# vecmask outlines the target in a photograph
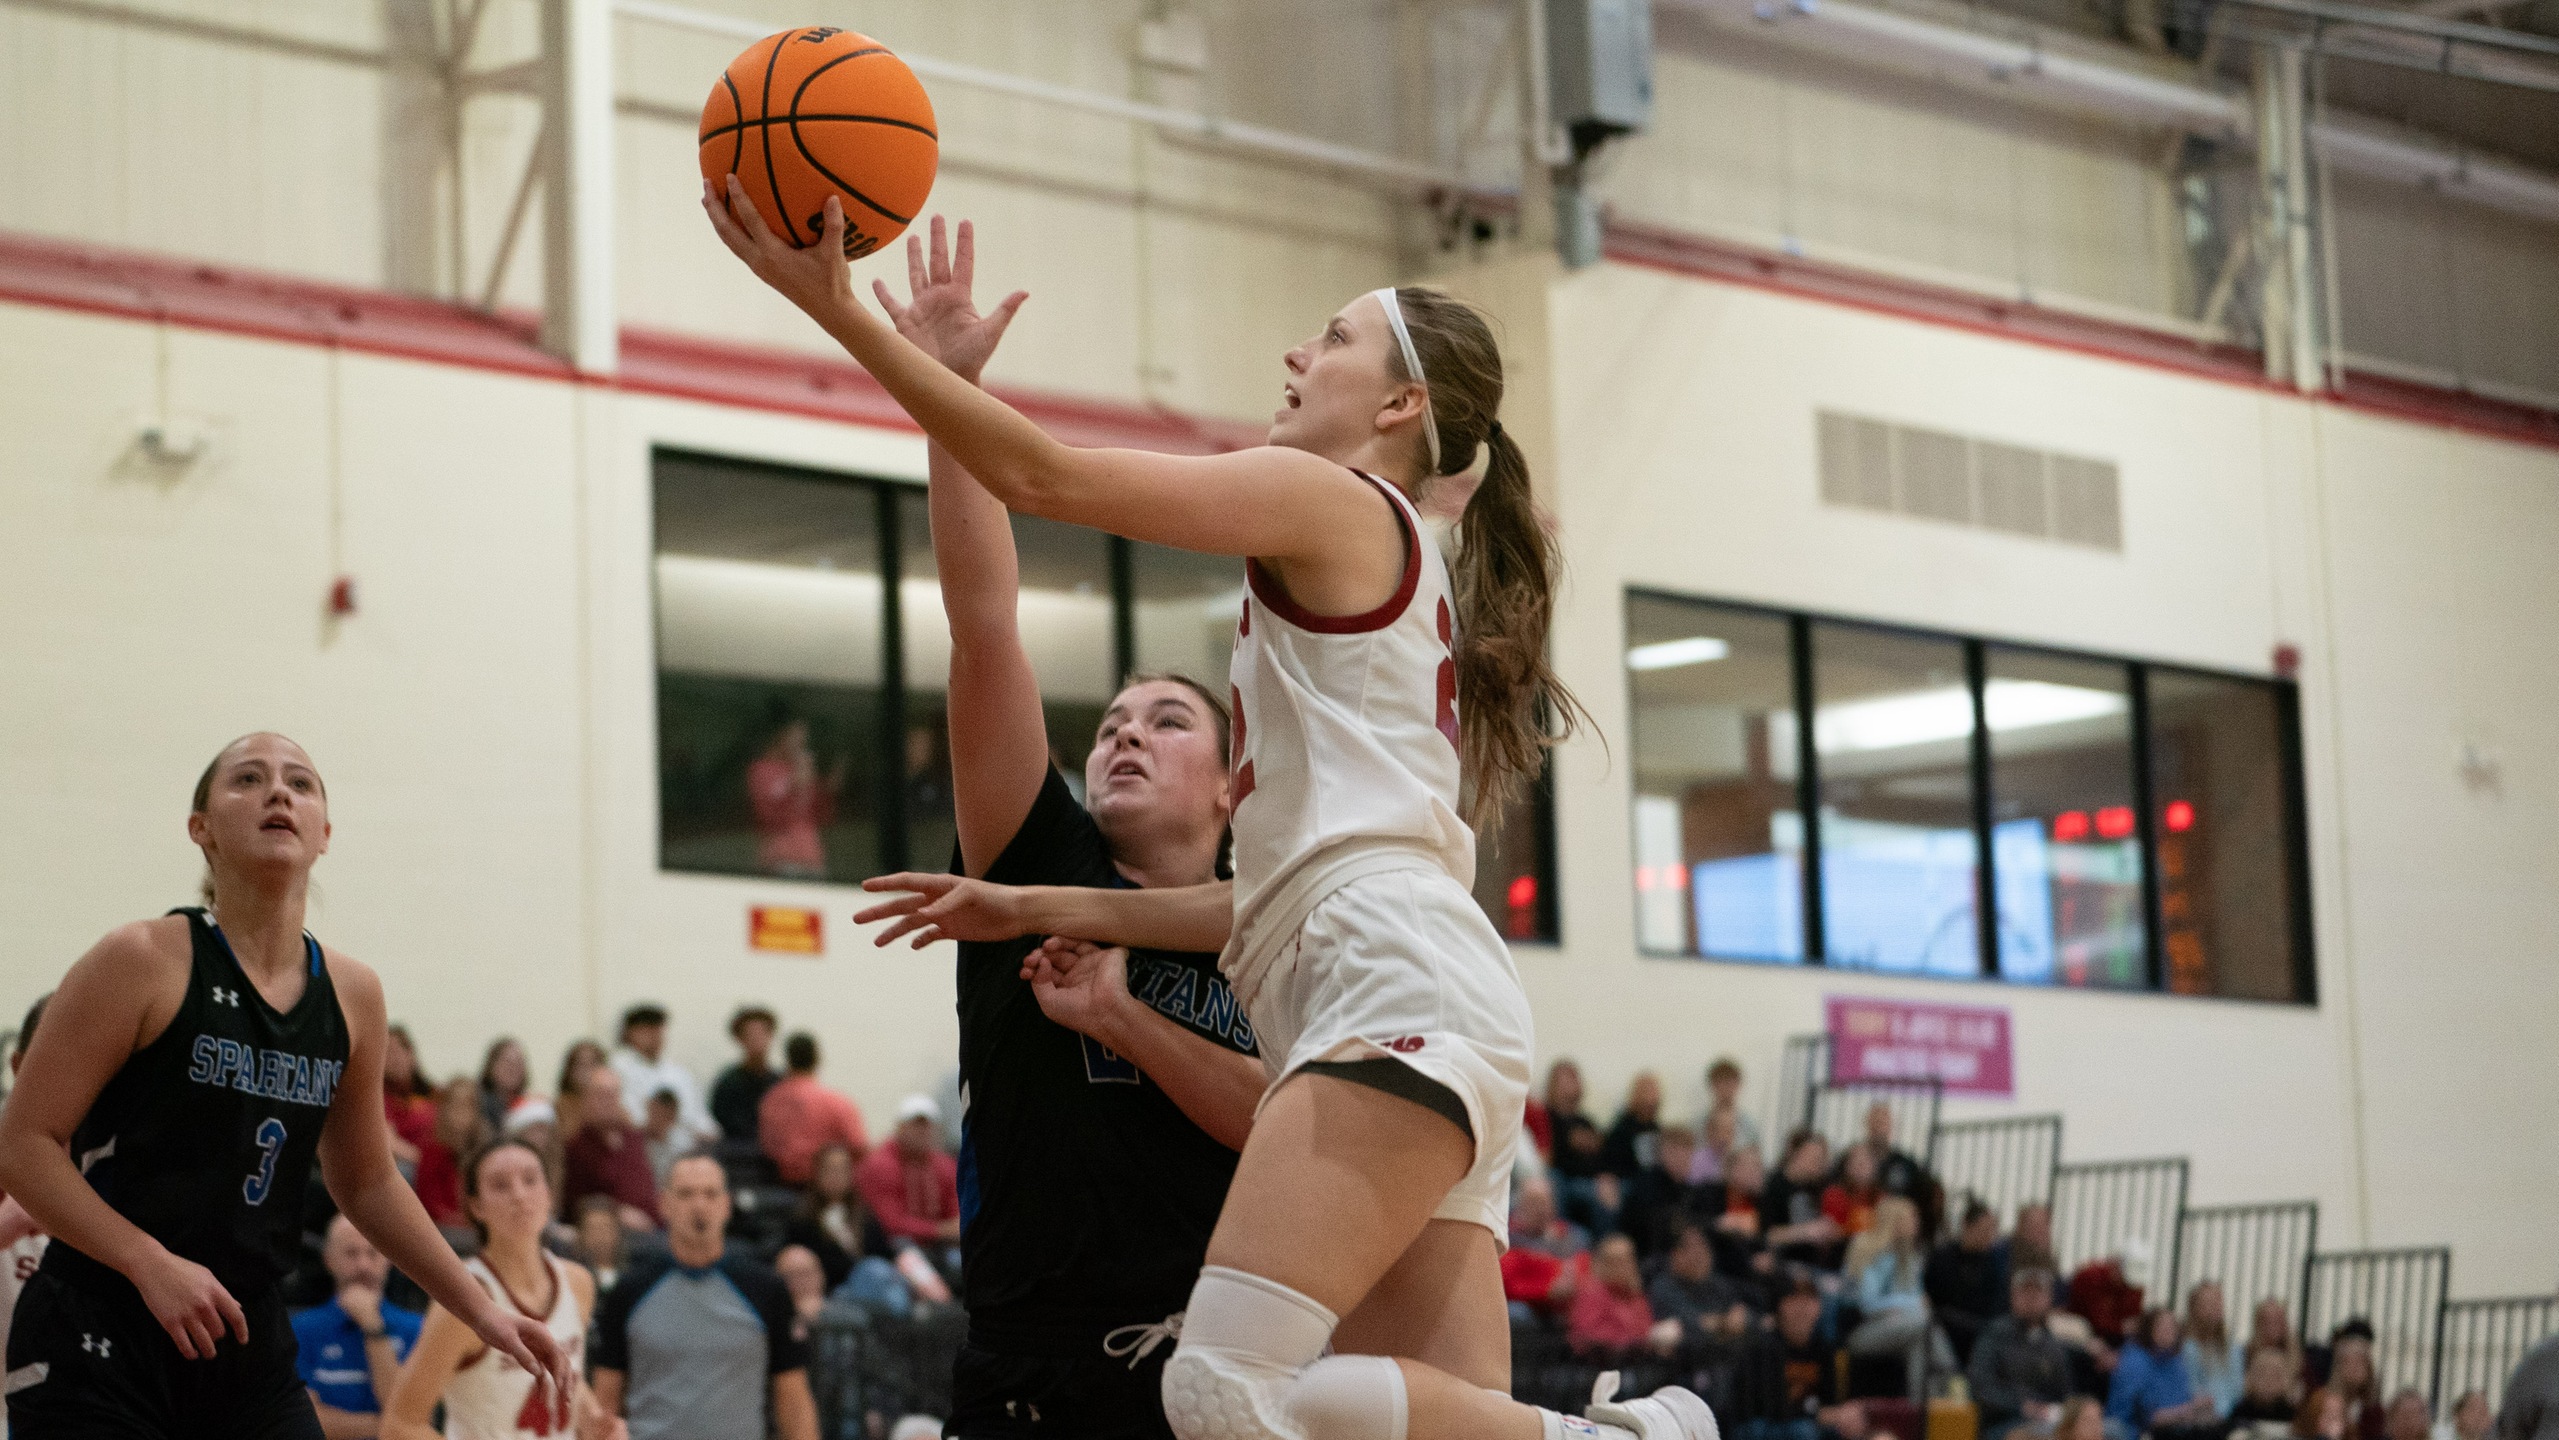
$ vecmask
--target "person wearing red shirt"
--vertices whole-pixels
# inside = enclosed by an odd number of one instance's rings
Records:
[[[387,1027],[382,1065],[385,1118],[391,1132],[390,1146],[396,1164],[413,1180],[425,1147],[432,1141],[436,1119],[433,1085],[421,1074],[413,1041],[405,1026],[396,1024]]]
[[[816,1155],[830,1144],[842,1144],[859,1162],[871,1149],[860,1110],[850,1098],[821,1084],[816,1077],[821,1052],[813,1035],[796,1031],[785,1042],[786,1076],[772,1086],[758,1104],[756,1136],[784,1182],[798,1187],[809,1183]]]
[[[809,744],[809,728],[805,719],[789,718],[781,724],[762,754],[747,767],[746,785],[759,838],[758,867],[766,873],[795,878],[825,879],[827,866],[822,831],[834,818],[835,795],[846,774],[842,760],[822,778]]]
[[[1635,1246],[1630,1238],[1620,1234],[1607,1237],[1593,1253],[1590,1271],[1592,1283],[1581,1288],[1573,1300],[1568,1327],[1568,1344],[1576,1355],[1604,1361],[1618,1360],[1652,1343],[1655,1321],[1649,1302],[1643,1293]],[[1675,1321],[1670,1328],[1670,1342],[1675,1347],[1678,1333]]]
[[[1557,1217],[1553,1186],[1543,1179],[1527,1179],[1515,1186],[1510,1213],[1510,1244],[1498,1260],[1507,1298],[1515,1319],[1562,1318],[1589,1273],[1588,1236],[1581,1228]]]
[[[433,1132],[423,1146],[413,1186],[430,1217],[441,1229],[461,1229],[470,1223],[464,1209],[464,1187],[460,1166],[465,1159],[474,1155],[487,1143],[491,1129],[481,1110],[479,1085],[468,1076],[448,1082],[437,1095]]]
[[[589,1072],[582,1095],[582,1125],[565,1146],[562,1215],[575,1215],[582,1200],[593,1194],[611,1197],[627,1230],[655,1231],[658,1227],[658,1194],[644,1134],[632,1124],[621,1103],[621,1077],[607,1065]]]
[[[1878,1159],[1868,1145],[1862,1143],[1851,1146],[1844,1152],[1837,1179],[1824,1190],[1821,1202],[1821,1210],[1850,1238],[1864,1233],[1874,1222],[1877,1203],[1884,1193],[1880,1185]]]
[[[956,1162],[937,1145],[940,1109],[930,1097],[910,1094],[900,1106],[892,1143],[874,1149],[857,1168],[857,1188],[886,1233],[937,1251],[955,1244],[960,1235]]]

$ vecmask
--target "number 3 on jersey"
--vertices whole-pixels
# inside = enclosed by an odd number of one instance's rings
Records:
[[[281,1120],[270,1116],[262,1122],[254,1136],[261,1153],[257,1171],[246,1178],[243,1189],[246,1202],[253,1206],[262,1204],[272,1186],[277,1159],[286,1139],[286,1129]]]

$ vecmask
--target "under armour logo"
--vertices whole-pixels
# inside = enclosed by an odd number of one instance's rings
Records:
[[[111,1347],[111,1338],[98,1337],[84,1332],[82,1346],[83,1350],[102,1359],[109,1358]]]
[[[240,1002],[240,992],[235,989],[226,989],[220,986],[212,987],[212,994],[215,1002],[237,1008]]]

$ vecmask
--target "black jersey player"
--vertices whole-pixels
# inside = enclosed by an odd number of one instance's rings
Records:
[[[303,928],[309,874],[331,835],[325,790],[306,753],[283,736],[256,733],[225,747],[200,779],[186,827],[210,866],[214,904],[124,926],[108,934],[66,973],[0,1120],[0,1182],[55,1239],[21,1295],[9,1336],[10,1418],[16,1440],[318,1437],[323,1433],[294,1366],[295,1342],[277,1286],[300,1252],[300,1201],[315,1159],[338,1206],[389,1258],[492,1345],[568,1393],[567,1361],[541,1324],[495,1306],[442,1239],[390,1159],[381,1090],[386,1009],[373,971],[313,940]]]
[[[1116,953],[1073,986],[1029,982],[1023,964],[1034,938],[962,945],[957,982],[964,1109],[960,1181],[961,1239],[971,1334],[958,1362],[947,1434],[968,1439],[1168,1440],[1158,1379],[1173,1326],[1197,1272],[1263,1082],[1250,1029],[1208,954]],[[1228,808],[1222,710],[1210,695],[1183,681],[1139,679],[1115,697],[1084,767],[1083,804],[1052,763],[1043,705],[1017,623],[1018,562],[1005,508],[937,451],[929,496],[935,557],[952,640],[948,710],[959,848],[966,873],[1015,884],[1078,887],[1193,885],[1213,878]],[[936,220],[931,261],[909,246],[914,299],[904,323],[973,377],[1016,301],[980,321],[968,299],[970,229],[961,227],[957,257],[945,257]],[[1107,967],[1107,992],[1088,983]]]

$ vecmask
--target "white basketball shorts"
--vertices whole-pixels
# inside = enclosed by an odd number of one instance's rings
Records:
[[[1316,903],[1247,1006],[1272,1082],[1263,1102],[1293,1073],[1312,1062],[1387,1058],[1404,1064],[1449,1090],[1463,1104],[1477,1145],[1472,1166],[1434,1212],[1434,1217],[1480,1224],[1506,1248],[1509,1187],[1533,1064],[1533,1020],[1508,949],[1467,890],[1441,870],[1416,868],[1357,876]]]

